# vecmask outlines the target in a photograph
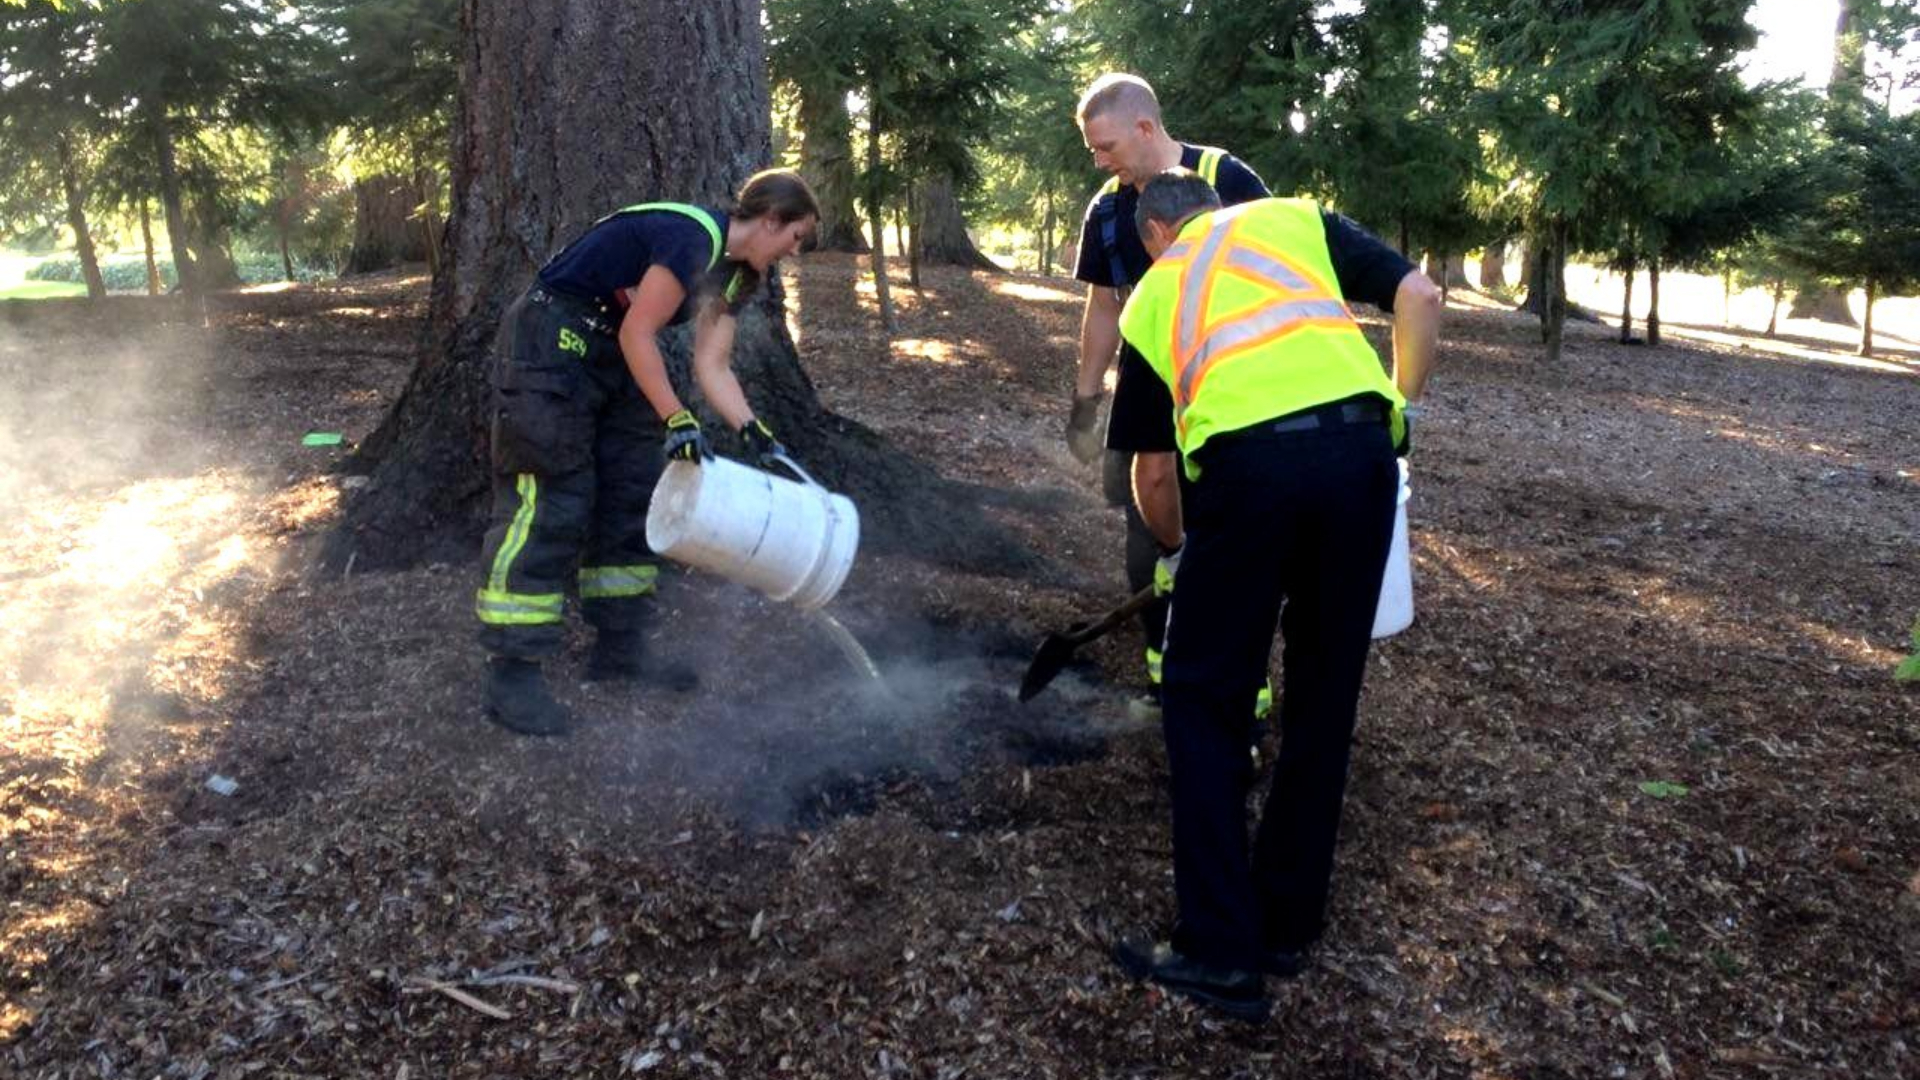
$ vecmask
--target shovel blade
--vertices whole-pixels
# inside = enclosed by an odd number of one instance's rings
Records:
[[[1025,703],[1044,690],[1072,659],[1078,643],[1069,633],[1049,633],[1037,650],[1021,682],[1018,694],[1018,702]]]

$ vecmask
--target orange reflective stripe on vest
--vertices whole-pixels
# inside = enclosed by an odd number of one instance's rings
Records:
[[[1340,295],[1306,265],[1242,233],[1243,216],[1227,215],[1197,241],[1198,250],[1183,268],[1170,352],[1176,416],[1184,429],[1186,412],[1207,375],[1222,362],[1278,340],[1306,327],[1351,328],[1352,316]],[[1257,300],[1226,313],[1214,312],[1214,286],[1222,275],[1233,276],[1258,287]]]

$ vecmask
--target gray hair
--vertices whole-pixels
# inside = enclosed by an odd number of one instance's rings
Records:
[[[1154,221],[1169,227],[1177,227],[1196,214],[1219,210],[1222,204],[1215,189],[1195,171],[1177,166],[1153,175],[1142,189],[1135,212],[1135,225],[1142,238],[1147,234],[1147,222]]]
[[[1139,76],[1123,73],[1108,73],[1095,80],[1081,97],[1076,110],[1076,121],[1082,128],[1089,119],[1110,113],[1118,113],[1130,119],[1143,118],[1160,122],[1161,113],[1157,97],[1149,84]]]

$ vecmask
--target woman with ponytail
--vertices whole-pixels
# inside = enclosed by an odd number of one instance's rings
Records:
[[[736,317],[778,259],[797,253],[819,220],[818,202],[804,181],[790,170],[767,170],[750,177],[728,209],[669,202],[638,203],[603,218],[549,260],[505,315],[492,374],[493,521],[486,538],[476,610],[489,660],[487,718],[519,733],[545,735],[565,734],[572,719],[549,692],[540,664],[563,646],[563,602],[569,578],[575,576],[583,614],[598,633],[586,673],[589,679],[641,679],[683,691],[697,682],[691,672],[643,663],[642,644],[658,570],[643,536],[648,500],[666,458],[699,461],[712,455],[701,426],[672,385],[656,336],[667,327],[694,319],[692,374],[707,402],[758,458],[783,452],[770,429],[755,417],[730,367]]]

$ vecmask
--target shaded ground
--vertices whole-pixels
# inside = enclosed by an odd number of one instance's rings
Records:
[[[1118,519],[1058,445],[1078,304],[1067,282],[929,270],[924,294],[901,288],[902,338],[882,344],[850,257],[813,256],[794,288],[796,337],[826,401],[960,478],[1012,492],[989,510],[1085,585],[1066,591],[864,557],[836,610],[873,648],[894,693],[863,688],[810,626],[733,588],[683,576],[670,580],[658,644],[706,672],[701,694],[613,693],[576,684],[582,639],[560,667],[568,696],[595,721],[561,744],[522,741],[477,722],[467,565],[320,577],[303,560],[341,497],[331,451],[298,445],[309,429],[364,436],[404,377],[425,282],[394,278],[223,299],[210,334],[168,324],[132,299],[97,319],[64,302],[11,309],[0,323],[0,488],[18,524],[0,536],[0,989],[0,1071],[25,1076],[392,1076],[1249,1077],[1920,1076],[1920,698],[1888,677],[1920,601],[1913,551],[1920,532],[1920,381],[1898,357],[1879,370],[1725,350],[1619,348],[1606,327],[1578,327],[1560,368],[1541,367],[1532,323],[1490,310],[1456,310],[1414,461],[1417,626],[1374,650],[1327,944],[1262,1029],[1228,1028],[1118,976],[1103,952],[1108,934],[1165,918],[1171,897],[1159,735],[1125,721],[1136,642],[1116,635],[1028,711],[1010,702],[1026,651],[1043,631],[1119,600]]]

